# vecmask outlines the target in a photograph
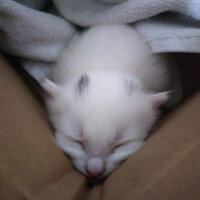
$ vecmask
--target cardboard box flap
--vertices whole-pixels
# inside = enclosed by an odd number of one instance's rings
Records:
[[[102,199],[108,200],[115,199],[123,199],[130,200],[135,199],[140,200],[153,200],[157,199],[168,200],[188,199],[195,200],[199,200],[200,194],[200,148],[200,92],[199,92],[166,117],[162,125],[147,141],[143,148],[133,155],[120,166],[106,181],[103,187],[103,191],[104,191]]]
[[[29,90],[23,83],[14,71],[0,57],[0,78],[1,82],[0,87],[0,161],[0,186],[1,190],[0,195],[0,199],[4,200],[13,199],[29,199],[42,200],[47,199],[58,200],[58,195],[60,196],[59,200],[66,199],[73,199],[79,192],[86,180],[84,176],[74,170],[69,160],[55,143],[53,139],[52,132],[47,122],[44,117],[45,115],[43,110],[38,103],[33,97]]]

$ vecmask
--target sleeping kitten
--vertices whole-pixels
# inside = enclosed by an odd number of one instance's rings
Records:
[[[56,130],[55,137],[57,143],[71,158],[73,163],[78,170],[89,177],[98,178],[104,177],[114,170],[122,161],[135,152],[143,145],[144,141],[159,115],[159,106],[168,103],[169,107],[175,104],[181,99],[181,89],[180,84],[177,78],[171,76],[174,67],[169,59],[163,54],[158,55],[152,54],[151,50],[136,31],[135,29],[125,25],[105,25],[92,28],[79,35],[75,36],[59,58],[54,74],[55,82],[48,80],[42,85],[49,95],[46,101],[50,118]]]

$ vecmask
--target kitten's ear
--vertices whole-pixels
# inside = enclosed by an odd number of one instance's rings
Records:
[[[171,92],[168,91],[166,92],[162,92],[155,94],[151,95],[150,97],[153,102],[154,106],[157,107],[158,107],[166,103],[169,99],[169,93]]]
[[[45,79],[45,80],[42,85],[43,89],[44,89],[48,96],[53,97],[55,97],[58,93],[60,89],[60,87],[56,84],[48,79]]]

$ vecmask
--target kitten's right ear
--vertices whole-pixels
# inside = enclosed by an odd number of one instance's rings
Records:
[[[45,80],[42,85],[42,86],[44,90],[47,94],[49,97],[55,97],[58,93],[60,89],[60,87],[56,84],[50,80],[49,79],[45,79]]]
[[[166,103],[169,99],[169,97],[170,91],[165,91],[167,92],[161,92],[151,95],[151,99],[153,103],[154,106],[157,107],[158,107]]]

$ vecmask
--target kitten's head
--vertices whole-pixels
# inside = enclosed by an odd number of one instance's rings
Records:
[[[155,94],[144,93],[139,82],[136,78],[135,78],[121,72],[105,72],[98,71],[94,72],[90,72],[70,81],[67,85],[58,85],[50,81],[44,82],[44,88],[48,93],[47,104],[51,120],[56,130],[55,136],[58,144],[71,158],[73,163],[77,169],[86,175],[92,177],[101,178],[107,175],[121,163],[125,159],[140,148],[149,131],[154,123],[158,115],[158,107],[165,102],[168,98],[167,92]]]

